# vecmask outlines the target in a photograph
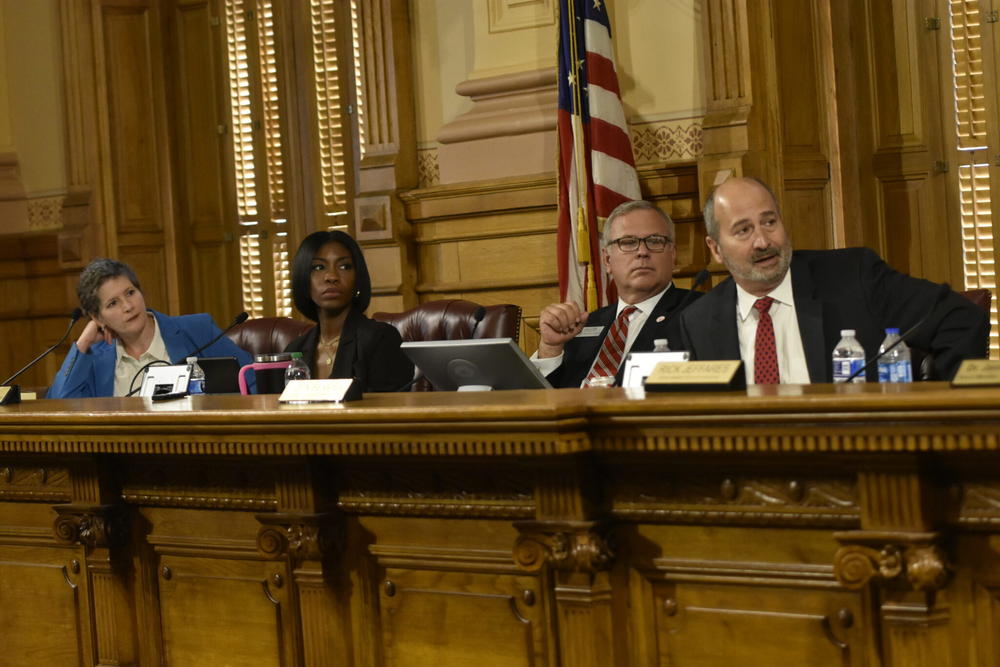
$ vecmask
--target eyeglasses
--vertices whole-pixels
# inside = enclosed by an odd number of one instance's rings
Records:
[[[649,252],[661,252],[665,250],[666,246],[673,241],[667,237],[659,234],[653,234],[645,237],[626,236],[621,238],[609,241],[608,245],[617,245],[620,251],[624,253],[633,253],[638,251],[640,243],[644,243]]]

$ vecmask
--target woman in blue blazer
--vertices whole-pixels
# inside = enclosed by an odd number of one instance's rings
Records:
[[[148,309],[137,276],[127,264],[102,257],[93,261],[82,272],[76,289],[81,307],[90,320],[68,354],[47,394],[48,398],[125,396],[142,381],[137,376],[144,365],[156,361],[176,364],[184,363],[186,357],[222,333],[207,313],[173,317]],[[224,336],[202,351],[203,356],[234,356],[242,366],[253,362],[250,355]]]

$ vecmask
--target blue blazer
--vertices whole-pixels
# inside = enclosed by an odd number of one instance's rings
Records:
[[[75,344],[71,345],[70,351],[47,393],[47,398],[70,398],[109,397],[114,395],[114,378],[117,355],[115,346],[99,341],[90,347],[87,353],[80,353]],[[207,313],[194,314],[173,317],[151,310],[156,320],[168,354],[173,364],[183,363],[187,356],[222,332]],[[252,357],[224,335],[200,354],[207,357],[222,356],[234,356],[241,366],[252,363]]]

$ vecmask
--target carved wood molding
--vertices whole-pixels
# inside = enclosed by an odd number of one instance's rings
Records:
[[[430,499],[374,498],[364,498],[353,497],[340,499],[336,506],[346,513],[371,515],[444,517],[521,519],[534,516],[535,506],[530,503],[506,502],[501,501],[487,502],[439,501]]]
[[[860,512],[855,485],[846,477],[824,477],[810,479],[797,475],[782,477],[750,477],[746,476],[681,472],[647,467],[642,469],[626,467],[615,472],[612,513],[616,518],[664,522],[764,525],[820,525],[844,528],[859,527]]]
[[[66,468],[24,464],[10,464],[0,468],[0,499],[18,500],[40,502],[68,502],[73,498],[70,486],[69,474]]]
[[[19,452],[72,454],[79,453],[103,453],[126,454],[139,452],[156,455],[259,456],[397,456],[401,454],[423,456],[528,456],[581,451],[588,449],[589,439],[582,433],[554,433],[550,436],[529,434],[500,433],[492,437],[482,432],[432,437],[422,435],[420,421],[404,427],[410,431],[405,435],[382,436],[373,434],[344,437],[336,441],[277,441],[273,435],[245,439],[196,441],[190,436],[179,435],[174,439],[150,438],[136,435],[127,440],[114,441],[111,437],[80,438],[76,439],[0,440],[0,452]]]
[[[315,514],[267,513],[269,514],[257,514],[255,518],[262,524],[258,531],[256,539],[258,552],[266,558],[274,560],[287,558],[297,563],[309,560],[321,560],[335,550],[342,537],[335,534],[337,530],[333,515],[327,513]]]
[[[948,583],[952,567],[939,543],[941,536],[937,533],[874,533],[866,531],[852,531],[834,535],[843,545],[834,555],[834,573],[839,583],[848,589],[861,589],[870,582],[878,584],[912,589],[916,591],[931,592],[939,590]]]
[[[128,537],[128,525],[125,507],[118,505],[87,505],[65,504],[52,506],[58,515],[53,526],[54,536],[59,543],[68,545],[79,544],[89,549],[98,548],[107,548],[125,543]]]
[[[531,521],[514,523],[520,534],[515,541],[513,553],[515,563],[523,570],[530,572],[538,571],[547,564],[558,570],[595,573],[610,568],[614,555],[608,539],[608,525],[603,522],[543,522]]]

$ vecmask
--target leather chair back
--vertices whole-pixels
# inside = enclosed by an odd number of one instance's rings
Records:
[[[457,340],[473,338],[499,338],[508,337],[518,341],[520,329],[521,307],[510,304],[483,306],[484,314],[478,326],[475,325],[475,314],[481,305],[463,300],[452,299],[425,302],[407,311],[400,313],[377,312],[372,315],[373,319],[392,324],[398,329],[404,342],[439,340]],[[424,378],[420,378],[411,386],[411,391],[431,391],[434,387]]]
[[[479,304],[463,300],[452,299],[426,302],[410,310],[399,313],[376,312],[371,318],[394,325],[404,341],[453,340],[470,338],[475,324],[474,313],[480,308]],[[294,339],[306,332],[314,324],[285,317],[267,317],[247,320],[225,334],[237,345],[252,355],[280,352]],[[521,307],[510,304],[484,306],[484,315],[474,334],[474,338],[490,338],[507,337],[519,340]],[[413,391],[431,390],[429,383],[422,379],[413,384]]]
[[[474,314],[481,306],[470,301],[452,299],[425,302],[407,311],[400,313],[377,312],[372,315],[373,319],[391,324],[398,329],[404,341],[455,340],[473,338],[490,338],[509,337],[515,341],[519,340],[521,307],[510,304],[483,306],[484,315],[479,325],[475,326]]]
[[[265,317],[247,320],[228,331],[226,335],[237,345],[253,356],[259,354],[282,352],[289,343],[312,327],[313,323],[285,317]]]

